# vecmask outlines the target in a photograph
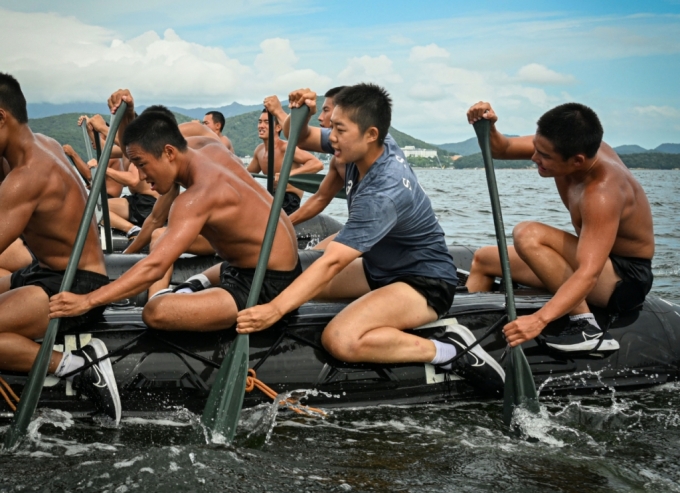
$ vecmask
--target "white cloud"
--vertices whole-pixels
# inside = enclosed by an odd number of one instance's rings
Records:
[[[338,79],[349,84],[353,84],[361,82],[373,82],[381,84],[396,84],[402,82],[402,77],[393,70],[393,61],[384,55],[376,57],[365,56],[351,58],[348,62],[348,66],[339,73]]]
[[[416,46],[412,48],[410,52],[409,61],[414,62],[420,62],[433,59],[449,58],[450,56],[449,52],[445,49],[440,47],[434,43],[424,46]]]
[[[115,89],[128,86],[139,101],[186,105],[219,104],[235,101],[260,100],[264,95],[279,92],[286,93],[295,87],[329,84],[330,79],[311,70],[294,68],[298,60],[288,40],[279,38],[264,40],[252,67],[228,56],[221,48],[206,46],[184,40],[171,29],[165,30],[162,37],[152,30],[130,40],[123,40],[107,29],[82,23],[75,18],[43,13],[25,14],[0,9],[0,31],[3,37],[3,48],[0,52],[0,67],[18,78],[29,101],[60,103],[82,101],[102,101]]]
[[[536,63],[531,63],[524,66],[519,69],[515,78],[519,82],[523,82],[535,84],[552,85],[558,85],[571,84],[575,82],[575,78],[571,75],[565,74],[561,74],[550,69],[543,65]]]
[[[411,38],[398,34],[394,35],[392,35],[387,38],[390,43],[398,45],[405,45],[403,46],[411,45],[415,43]]]
[[[651,106],[639,107],[634,107],[634,111],[639,115],[662,118],[680,118],[680,110],[669,106],[657,106],[649,105]]]

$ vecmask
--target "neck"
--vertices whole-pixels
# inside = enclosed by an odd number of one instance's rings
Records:
[[[193,149],[188,148],[185,152],[178,154],[175,160],[177,168],[177,173],[175,181],[185,188],[187,188],[191,185],[192,181],[190,166],[193,159],[194,153]]]
[[[9,165],[10,169],[13,169],[25,161],[26,155],[29,151],[34,138],[33,133],[27,125],[17,124],[13,132],[13,136],[9,140],[3,154]]]
[[[364,157],[359,160],[355,161],[355,165],[356,165],[359,171],[359,176],[362,180],[370,168],[381,155],[384,151],[384,145],[378,145],[380,146],[371,147]]]

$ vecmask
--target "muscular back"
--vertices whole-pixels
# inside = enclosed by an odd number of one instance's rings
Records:
[[[30,249],[42,265],[55,270],[64,270],[68,262],[87,199],[87,194],[75,172],[68,162],[60,145],[52,139],[39,134],[31,134],[32,140],[21,162],[15,163],[0,187],[0,204],[9,214],[0,223],[1,242],[4,248],[22,233]],[[78,268],[106,275],[102,252],[93,219]]]
[[[586,202],[593,207],[597,206],[597,197],[607,197],[620,208],[618,229],[612,249],[612,253],[617,255],[652,259],[654,252],[654,242],[653,223],[650,205],[643,189],[612,148],[603,142],[598,150],[596,164],[583,181],[575,180],[570,176],[554,178],[561,197],[570,213],[573,224],[579,236],[583,225],[583,208]]]

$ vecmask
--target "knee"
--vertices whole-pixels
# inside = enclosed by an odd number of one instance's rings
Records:
[[[518,223],[513,230],[513,241],[515,249],[519,252],[528,251],[540,245],[543,231],[542,230],[542,224],[535,222],[526,221]]]
[[[359,341],[340,336],[340,329],[328,326],[322,334],[321,342],[324,347],[332,356],[338,360],[346,362],[359,362],[360,346]]]
[[[474,253],[472,262],[471,271],[487,271],[497,264],[499,263],[499,255],[497,247],[487,246],[478,249]]]
[[[164,228],[158,228],[152,232],[150,244],[150,250],[154,249],[156,243],[164,231]]]
[[[160,296],[149,301],[144,307],[142,314],[142,320],[148,327],[156,329],[161,329],[167,326],[167,319],[163,305],[163,296]]]

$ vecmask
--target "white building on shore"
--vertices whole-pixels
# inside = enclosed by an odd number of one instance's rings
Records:
[[[437,150],[421,149],[417,148],[414,146],[403,146],[402,150],[407,158],[410,157],[435,158],[437,158]]]

